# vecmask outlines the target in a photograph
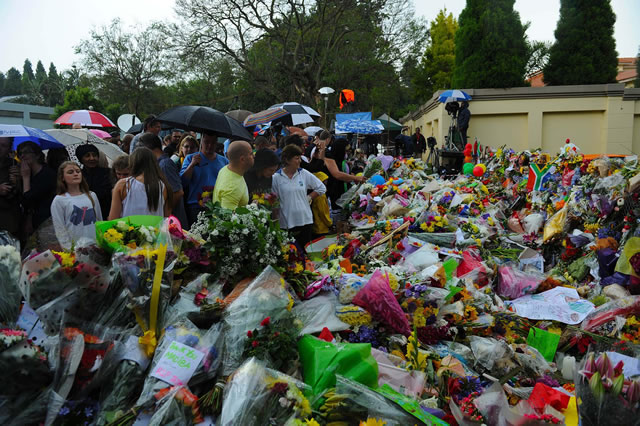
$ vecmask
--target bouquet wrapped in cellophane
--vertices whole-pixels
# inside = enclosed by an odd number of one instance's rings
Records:
[[[576,395],[581,402],[578,407],[581,425],[585,426],[615,424],[622,425],[635,425],[640,424],[638,413],[640,398],[640,378],[629,379],[624,376],[624,363],[622,359],[615,364],[611,361],[611,356],[623,358],[619,355],[605,352],[601,353],[596,357],[596,353],[592,352],[585,357],[581,368],[578,372],[575,379]],[[635,363],[635,359],[627,357],[631,361]]]
[[[223,363],[223,375],[230,375],[243,361],[242,355],[248,338],[247,331],[252,330],[266,318],[270,317],[271,321],[277,321],[285,312],[290,311],[295,302],[293,292],[286,284],[284,280],[270,265],[259,276],[255,278],[243,292],[225,308],[225,351]]]
[[[305,394],[309,394],[310,389],[307,385],[277,371],[266,368],[263,363],[255,358],[249,358],[231,377],[225,389],[222,412],[218,420],[219,425],[282,424],[292,425],[303,424],[306,419],[310,419],[312,413],[310,403]]]
[[[14,323],[18,317],[20,309],[20,303],[22,295],[18,286],[21,266],[21,261],[19,249],[19,242],[12,237],[8,232],[2,231],[0,234],[0,294],[2,294],[2,298],[0,298],[0,322],[6,324]]]

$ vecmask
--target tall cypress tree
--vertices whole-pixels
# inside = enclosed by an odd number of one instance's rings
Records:
[[[23,94],[22,88],[21,75],[19,71],[13,67],[8,70],[6,77],[4,93],[6,95],[16,95]]]
[[[0,72],[0,96],[3,96],[4,94],[4,90],[6,78],[4,74],[5,73]]]
[[[35,74],[35,80],[39,82],[45,82],[47,78],[47,73],[40,59],[37,63]]]
[[[614,26],[616,19],[609,0],[561,0],[559,20],[555,32],[556,41],[551,48],[548,64],[544,69],[544,82],[551,85],[603,84],[616,82],[618,60],[614,36]]]
[[[31,61],[29,59],[25,59],[24,66],[23,64],[22,82],[22,86],[23,90],[27,90],[28,87],[30,87],[31,83],[35,78],[35,76],[33,70]]]
[[[525,28],[520,20],[519,14],[513,7],[516,0],[467,0],[465,8],[461,13],[458,20],[459,28],[455,37],[455,67],[453,75],[453,86],[457,88],[501,88],[523,86],[524,78],[527,59],[527,47],[525,33]]]

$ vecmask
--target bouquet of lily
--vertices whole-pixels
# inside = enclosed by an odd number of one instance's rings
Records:
[[[631,380],[625,378],[623,371],[624,367],[624,361],[620,361],[614,366],[606,352],[600,354],[597,358],[592,351],[585,358],[582,369],[578,373],[575,381],[576,387],[576,395],[582,402],[579,406],[580,421],[583,426],[614,424],[627,425],[638,424],[638,411],[640,399],[640,379],[636,378]]]
[[[214,204],[208,203],[205,210],[198,215],[198,219],[191,228],[191,232],[197,237],[205,241],[204,246],[209,253],[209,258],[216,266],[215,275],[221,279],[234,282],[245,277],[255,275],[269,265],[275,265],[279,263],[282,255],[282,249],[288,238],[286,232],[281,230],[278,224],[271,220],[270,213],[253,204],[243,208],[239,208],[234,211],[222,208],[218,203]]]
[[[218,423],[224,426],[240,424],[244,425],[255,424],[300,424],[311,416],[311,407],[305,393],[309,393],[310,389],[307,385],[277,371],[266,368],[263,363],[255,358],[249,358],[233,375],[225,389],[222,412]]]

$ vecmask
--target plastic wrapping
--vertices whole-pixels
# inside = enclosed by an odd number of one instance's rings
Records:
[[[265,318],[270,316],[272,320],[276,321],[285,309],[291,309],[296,299],[292,291],[289,291],[283,279],[270,265],[259,276],[255,278],[243,292],[226,308],[224,321],[225,325],[225,350],[223,364],[223,374],[229,375],[242,363],[242,354],[247,336],[247,330],[251,330]]]
[[[528,294],[534,293],[540,284],[545,279],[544,275],[531,271],[526,272],[520,271],[517,268],[509,266],[503,266],[498,269],[498,284],[497,293],[501,296],[510,299],[516,299],[525,295]]]
[[[479,364],[491,372],[496,371],[500,373],[509,371],[515,364],[511,360],[513,356],[513,352],[509,345],[502,341],[491,338],[487,338],[476,336],[470,336],[469,338],[471,349],[475,358],[476,364]]]
[[[348,329],[349,325],[339,320],[336,314],[337,299],[333,293],[328,293],[319,295],[312,299],[303,302],[295,306],[292,311],[295,317],[301,320],[303,327],[300,332],[300,335],[316,333],[321,331],[325,327],[331,331],[340,331]]]
[[[187,318],[200,329],[207,329],[222,319],[222,313],[225,305],[222,299],[222,285],[215,282],[212,275],[208,274],[201,274],[197,278],[181,289],[177,299],[167,310],[166,319],[166,323],[173,323],[183,318]]]
[[[0,231],[0,294],[2,294],[0,301],[0,322],[7,324],[13,323],[17,320],[19,313],[22,294],[18,285],[21,267],[21,261],[19,247],[19,242],[12,237],[7,231]]]
[[[347,304],[351,303],[353,299],[359,291],[363,288],[367,281],[366,277],[361,277],[355,274],[344,273],[338,280],[339,284],[339,300],[341,304]]]
[[[388,277],[383,276],[380,270],[376,270],[366,285],[354,298],[353,303],[366,309],[371,313],[376,320],[383,322],[391,327],[397,332],[408,336],[410,333],[409,325],[405,315],[392,292],[388,281]]]
[[[284,424],[291,419],[304,419],[311,415],[311,407],[305,395],[310,391],[308,386],[290,377],[276,371],[265,368],[262,362],[253,358],[249,358],[236,371],[225,388],[222,412],[216,424],[223,425]]]
[[[222,325],[216,325],[204,333],[186,319],[166,328],[155,352],[150,369],[150,374],[145,380],[142,391],[135,405],[138,407],[149,408],[154,401],[154,395],[161,390],[173,387],[171,381],[162,380],[152,375],[165,353],[174,342],[187,346],[203,354],[202,360],[198,364],[187,383],[191,385],[203,382],[216,376],[221,361],[222,333]]]
[[[368,418],[383,421],[386,426],[423,424],[418,419],[412,416],[397,405],[380,394],[357,382],[338,374],[336,382],[335,392],[330,394],[334,400],[343,402],[335,406],[331,401],[324,402],[319,409],[322,417],[346,424],[357,424],[361,421]]]

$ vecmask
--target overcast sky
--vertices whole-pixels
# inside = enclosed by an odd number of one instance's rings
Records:
[[[72,48],[82,39],[87,38],[91,28],[109,23],[113,18],[120,17],[125,24],[143,26],[152,20],[169,21],[174,19],[173,0],[111,0],[107,1],[77,0],[54,1],[50,0],[0,0],[0,71],[6,72],[13,65],[21,71],[25,58],[30,58],[34,67],[40,59],[47,69],[52,61],[60,71],[69,68],[77,59]],[[522,21],[531,23],[527,34],[531,40],[553,41],[559,13],[559,0],[516,0],[515,7],[520,14]],[[615,31],[618,55],[622,57],[637,56],[640,40],[640,0],[612,0],[613,9],[617,16]],[[457,17],[464,7],[465,0],[413,0],[418,14],[431,21],[444,6]]]

